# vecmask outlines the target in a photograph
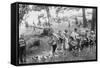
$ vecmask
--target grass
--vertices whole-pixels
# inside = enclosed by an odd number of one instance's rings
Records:
[[[55,53],[54,56],[53,56],[49,58],[47,58],[41,57],[41,61],[36,60],[38,59],[33,59],[31,58],[38,55],[39,56],[40,55],[41,56],[45,55],[48,56],[50,51],[51,51],[51,47],[49,46],[47,42],[49,40],[47,38],[49,37],[42,37],[44,38],[40,38],[41,41],[42,39],[41,44],[37,49],[33,50],[31,48],[31,51],[28,51],[26,54],[26,58],[27,62],[25,63],[38,63],[49,62],[53,62],[66,61],[70,61],[85,60],[91,60],[96,59],[96,46],[90,48],[90,47],[85,48],[80,52],[77,51],[77,50],[73,52],[74,51],[63,50],[65,51],[59,51],[59,53]]]
[[[96,46],[90,48],[90,47],[85,48],[80,52],[77,51],[77,50],[73,52],[74,51],[69,51],[67,50],[63,51],[59,51],[59,53],[56,53],[54,54],[55,56],[49,58],[49,57],[46,58],[42,57],[41,57],[41,61],[37,61],[39,60],[32,58],[35,56],[39,56],[40,54],[40,56],[46,55],[44,56],[48,56],[50,52],[51,52],[51,46],[48,45],[47,40],[48,42],[48,37],[41,37],[35,36],[33,35],[37,33],[35,32],[31,32],[28,30],[30,32],[25,32],[28,34],[25,35],[25,39],[27,44],[26,49],[27,49],[26,51],[26,55],[25,59],[26,57],[26,62],[24,63],[38,63],[49,62],[53,62],[66,61],[70,61],[85,60],[91,60],[96,59]],[[30,47],[29,49],[30,45],[37,39],[41,40],[41,45],[38,47],[34,47],[34,45],[31,49]]]

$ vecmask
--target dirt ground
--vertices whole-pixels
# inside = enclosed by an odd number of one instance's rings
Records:
[[[48,37],[43,37],[39,38],[36,39],[40,39],[41,40],[40,44],[42,44],[38,47],[37,48],[33,46],[32,48],[26,50],[26,55],[25,59],[26,57],[26,62],[24,63],[38,63],[51,62],[66,61],[70,61],[85,60],[92,60],[96,59],[96,46],[91,47],[90,49],[90,47],[84,48],[80,53],[78,50],[74,51],[64,50],[57,50],[55,54],[53,55],[55,56],[49,57],[48,57],[51,52],[51,47],[52,46],[48,45],[47,40],[48,42]],[[41,56],[39,57],[43,56],[47,56],[47,58],[42,57],[40,60],[40,61],[36,59],[32,58],[35,56]],[[32,40],[29,41],[33,41],[34,38],[35,41],[36,37],[35,36],[35,40],[34,37]],[[28,44],[27,46],[29,46]]]

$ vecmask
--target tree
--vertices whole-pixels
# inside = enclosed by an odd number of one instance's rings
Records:
[[[83,27],[86,27],[87,26],[87,22],[85,12],[85,8],[82,8],[83,16]]]
[[[19,7],[19,25],[23,19],[24,13],[25,15],[28,11],[28,7],[29,6],[25,5],[20,4]]]
[[[91,30],[93,30],[94,32],[96,25],[96,9],[93,9],[92,16],[91,28]]]
[[[51,16],[49,11],[49,7],[47,7],[49,6],[45,7],[45,9],[47,13],[48,22],[46,23],[50,28],[51,24],[50,26],[50,21],[49,21]]]
[[[47,15],[48,21],[44,23],[44,25],[49,26],[50,26],[50,22],[49,21],[50,17],[49,6],[44,6],[38,5],[40,6],[34,7],[40,10],[37,11],[43,10],[42,9],[46,11],[47,13]],[[41,23],[39,20],[39,25]]]

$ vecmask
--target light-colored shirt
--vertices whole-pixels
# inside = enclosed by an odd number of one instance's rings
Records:
[[[71,35],[72,38],[73,36],[74,40],[78,37],[79,37],[79,34],[75,32],[72,32]]]
[[[25,41],[22,39],[19,40],[20,47],[25,46]]]

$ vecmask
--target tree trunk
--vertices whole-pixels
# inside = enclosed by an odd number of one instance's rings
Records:
[[[85,12],[85,8],[82,9],[83,15],[83,26],[86,27],[87,26],[87,22]]]
[[[95,31],[93,30],[95,30],[96,22],[96,9],[93,9],[92,18],[91,26],[91,30]]]
[[[47,14],[48,20],[47,24],[50,28],[50,16],[49,7],[46,7]]]

